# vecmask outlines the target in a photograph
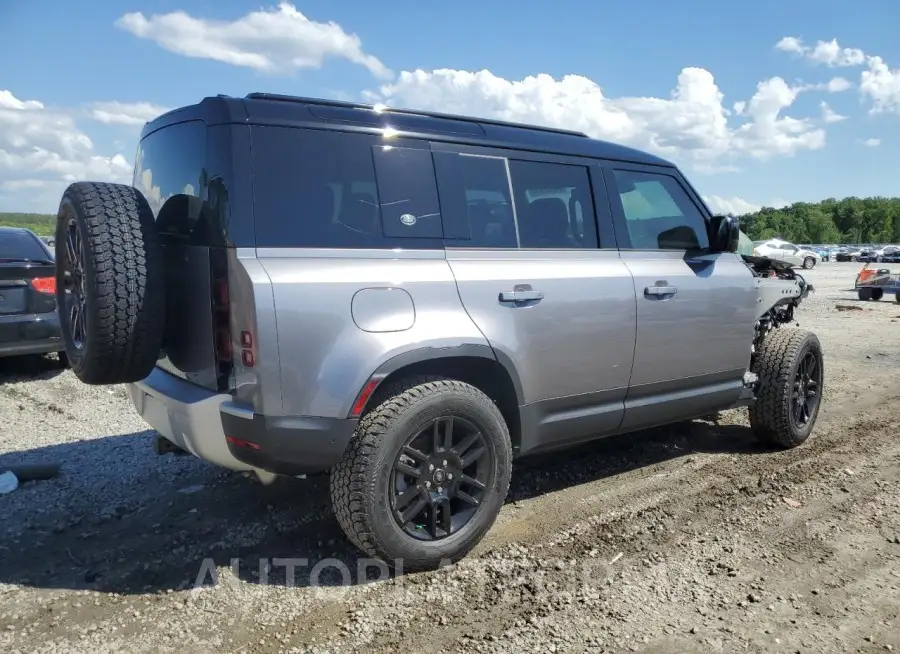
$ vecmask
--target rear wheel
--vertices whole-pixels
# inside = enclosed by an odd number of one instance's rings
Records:
[[[871,300],[873,296],[873,292],[872,288],[868,287],[862,287],[858,289],[858,298],[863,301]]]
[[[779,328],[765,338],[756,357],[754,371],[759,377],[759,386],[756,403],[749,409],[750,425],[756,437],[766,443],[786,448],[798,446],[807,440],[816,421],[822,397],[824,374],[824,362],[820,341],[814,333],[799,329]]]
[[[884,292],[882,288],[871,288],[871,294],[872,300],[877,301],[881,300],[883,298]]]
[[[502,506],[509,487],[512,457],[509,433],[502,415],[491,399],[472,385],[449,379],[420,377],[400,381],[379,394],[383,401],[363,417],[343,459],[332,472],[330,486],[334,512],[347,537],[362,550],[393,567],[409,571],[437,568],[443,561],[455,561],[465,556],[492,526]]]
[[[815,263],[815,259],[812,257],[806,257],[803,262],[803,268],[806,269],[810,269],[814,267]]]
[[[164,323],[164,283],[161,250],[152,212],[145,198],[133,187],[119,184],[80,182],[69,186],[64,193],[58,213],[56,230],[57,300],[66,355],[73,371],[81,381],[91,384],[113,384],[138,381],[149,374],[156,362],[162,343]]]

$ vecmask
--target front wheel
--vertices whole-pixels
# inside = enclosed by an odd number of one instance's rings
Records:
[[[759,386],[756,403],[749,409],[750,424],[755,436],[765,443],[786,448],[796,447],[807,440],[816,421],[822,397],[824,374],[824,361],[820,341],[814,333],[799,329],[779,328],[765,338],[755,359],[754,370],[759,377]]]
[[[815,261],[813,257],[806,257],[803,262],[803,268],[806,269],[810,269],[814,267],[815,263]]]
[[[361,550],[398,570],[413,571],[437,568],[443,562],[461,559],[480,541],[493,524],[505,500],[509,488],[512,458],[511,443],[506,422],[494,402],[474,386],[455,380],[419,376],[397,382],[378,394],[382,401],[362,418],[342,461],[333,470],[329,484],[334,512],[345,534]]]

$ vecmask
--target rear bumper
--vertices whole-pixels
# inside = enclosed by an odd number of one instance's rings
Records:
[[[355,429],[356,420],[307,417],[266,417],[234,403],[231,395],[210,391],[157,368],[146,379],[128,386],[132,401],[139,414],[166,439],[196,456],[219,466],[233,470],[261,471],[286,475],[295,475],[326,471],[340,461]]]
[[[47,353],[61,351],[65,349],[61,334],[58,314],[55,312],[43,314],[11,315],[0,315],[0,356],[8,356]]]

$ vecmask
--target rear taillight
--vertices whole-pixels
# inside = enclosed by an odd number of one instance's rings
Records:
[[[230,293],[228,281],[228,271],[225,253],[217,249],[211,249],[210,254],[211,292],[211,307],[214,338],[213,346],[215,354],[217,374],[217,386],[220,391],[230,391],[233,384],[233,349],[230,322]]]
[[[246,367],[253,367],[255,363],[255,359],[253,349],[253,337],[251,332],[247,331],[242,331],[240,335],[240,344],[242,349],[241,354],[241,362]]]
[[[32,278],[31,283],[32,287],[38,292],[52,295],[56,293],[56,277],[41,277],[39,278]]]

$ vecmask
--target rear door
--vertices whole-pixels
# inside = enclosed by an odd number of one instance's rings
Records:
[[[624,262],[633,275],[637,307],[637,332],[633,370],[626,400],[623,428],[641,428],[693,417],[722,408],[740,397],[753,339],[757,295],[753,275],[738,254],[709,254],[707,213],[700,200],[675,169],[641,166],[612,165],[604,168],[612,202],[617,237]]]
[[[631,370],[635,333],[635,301],[631,277],[616,251],[604,188],[597,165],[589,161],[432,143],[443,220],[446,252],[465,308],[503,362],[519,375],[523,402],[522,451],[549,448],[617,428],[622,418],[626,390]]]

